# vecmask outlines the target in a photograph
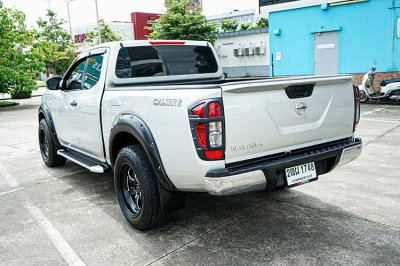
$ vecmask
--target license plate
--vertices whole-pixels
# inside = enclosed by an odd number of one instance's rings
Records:
[[[287,180],[287,185],[288,187],[292,187],[304,184],[318,179],[314,162],[310,162],[312,163],[308,163],[288,168],[285,169],[285,172]]]

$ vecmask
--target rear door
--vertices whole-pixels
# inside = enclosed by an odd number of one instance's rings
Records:
[[[337,77],[307,78],[297,78],[231,83],[222,85],[225,118],[226,146],[225,158],[227,163],[235,162],[293,150],[319,144],[352,136],[354,113],[354,104],[352,83],[350,76],[335,76]]]

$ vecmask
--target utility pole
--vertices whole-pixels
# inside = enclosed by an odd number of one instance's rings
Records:
[[[67,0],[65,1],[67,5],[68,17],[69,26],[69,30],[72,40],[73,42],[74,40],[72,33],[71,20],[70,15],[69,2],[74,1],[72,0]]]
[[[97,21],[97,25],[98,37],[98,41],[100,45],[101,42],[101,36],[100,25],[99,20],[98,7],[97,0],[95,0],[96,9]]]

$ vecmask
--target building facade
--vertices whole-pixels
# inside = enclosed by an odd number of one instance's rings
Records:
[[[261,11],[269,11],[270,27],[270,37],[271,61],[273,65],[271,72],[278,76],[286,75],[341,74],[355,74],[356,83],[360,82],[359,77],[369,69],[375,60],[377,61],[377,71],[383,73],[378,75],[377,82],[382,79],[400,75],[400,0],[359,0],[335,1],[301,0],[262,7]]]
[[[223,68],[225,74],[230,78],[235,77],[269,76],[269,36],[268,29],[264,28],[261,29],[257,29],[224,33],[220,33],[217,35],[218,39],[214,46],[216,50],[220,63]]]
[[[96,31],[97,27],[97,22],[87,24],[74,26],[72,28],[72,34],[74,43],[79,44],[77,52],[80,52],[85,50],[93,44],[87,41],[87,34],[90,32]],[[114,31],[119,34],[120,37],[124,40],[134,40],[134,27],[133,23],[129,22],[109,21],[104,22]]]
[[[257,14],[255,9],[249,9],[247,10],[237,10],[227,13],[223,13],[206,17],[207,21],[214,24],[217,27],[218,31],[221,31],[221,21],[224,20],[236,20],[238,23],[238,28],[240,28],[241,24],[250,23],[255,24],[258,18],[258,14]]]
[[[152,31],[148,29],[148,28],[152,26],[152,22],[160,17],[160,14],[154,13],[133,12],[132,14],[131,12],[131,20],[134,26],[134,39],[137,40],[145,40],[149,39],[147,37]]]

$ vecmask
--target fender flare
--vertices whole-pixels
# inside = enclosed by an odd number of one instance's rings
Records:
[[[60,147],[62,146],[60,142],[59,141],[55,128],[53,119],[49,108],[46,104],[42,103],[39,108],[38,113],[39,121],[40,123],[40,115],[42,114],[44,117],[48,125],[53,140],[56,144],[56,145]]]
[[[150,130],[146,124],[142,120],[136,116],[129,114],[122,114],[118,119],[114,126],[111,130],[109,140],[109,152],[111,165],[114,166],[116,158],[113,158],[113,143],[115,138],[118,134],[123,132],[131,134],[139,143],[143,148],[150,163],[155,173],[160,185],[166,190],[172,192],[178,192],[177,188],[175,187],[168,177],[164,168],[162,162],[155,140]]]

